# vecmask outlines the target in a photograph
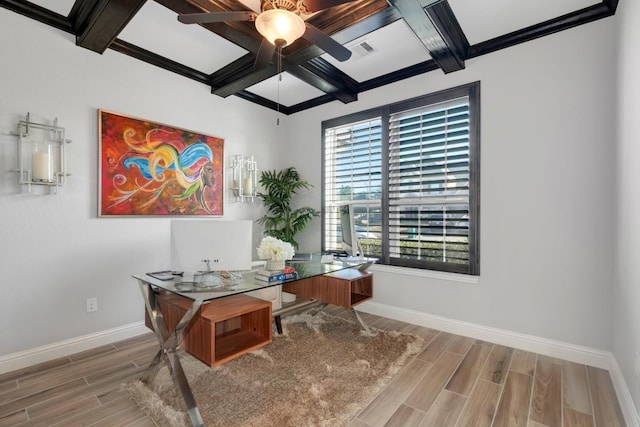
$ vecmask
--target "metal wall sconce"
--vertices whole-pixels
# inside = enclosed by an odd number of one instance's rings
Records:
[[[27,185],[27,191],[31,192],[31,185],[41,185],[51,187],[55,193],[64,183],[64,178],[69,175],[66,171],[66,145],[72,141],[65,138],[65,129],[57,125],[57,117],[53,125],[49,125],[32,122],[28,112],[25,120],[19,121],[16,134],[12,132],[18,139],[18,169],[12,170],[19,173],[19,185]]]
[[[256,197],[257,183],[257,163],[252,156],[235,155],[232,160],[232,188],[236,201],[242,202],[247,201],[252,201]]]

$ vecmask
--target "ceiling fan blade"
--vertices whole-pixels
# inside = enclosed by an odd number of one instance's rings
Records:
[[[355,0],[303,0],[303,6],[307,12],[315,12],[335,6],[336,6],[354,1]]]
[[[229,21],[254,21],[257,16],[255,12],[245,11],[231,11],[229,12],[218,12],[198,13],[178,15],[177,19],[182,23],[186,24],[211,23]]]
[[[272,59],[276,49],[276,46],[270,43],[267,39],[263,38],[256,57],[254,64],[254,69],[259,70],[268,67]]]
[[[306,29],[302,37],[306,40],[314,44],[339,61],[343,62],[347,60],[351,57],[352,52],[315,27],[308,23],[306,23]]]

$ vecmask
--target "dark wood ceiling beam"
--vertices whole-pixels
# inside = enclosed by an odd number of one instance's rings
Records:
[[[361,83],[358,86],[358,93],[390,84],[401,80],[419,75],[431,71],[439,69],[438,65],[432,58],[430,60],[404,68],[404,69],[371,79]],[[322,105],[334,101],[333,98],[327,95],[323,95],[288,107],[289,114],[292,114]]]
[[[238,92],[234,95],[241,98],[273,110],[287,115],[291,114],[289,107],[282,105],[263,97],[253,93],[249,91],[245,90]]]
[[[282,63],[283,71],[286,71],[312,86],[341,100],[346,103],[351,102],[357,98],[357,82],[335,67],[325,61],[322,67],[308,63],[297,65],[283,58]],[[253,55],[246,55],[211,75],[212,93],[224,97],[234,94],[266,79],[275,76],[278,72],[276,64],[272,64],[268,67],[258,70],[253,70]]]
[[[230,96],[277,74],[277,68],[275,64],[271,64],[267,67],[258,70],[254,70],[253,66],[255,58],[253,54],[247,54],[231,63],[214,73],[210,75],[210,81],[213,94],[224,97]]]
[[[75,31],[77,45],[102,54],[117,37],[122,30],[144,4],[147,0],[76,0],[69,15],[69,19]]]
[[[2,7],[17,13],[45,24],[71,34],[75,34],[73,27],[67,17],[51,11],[38,5],[22,0],[0,0],[0,7]]]
[[[335,101],[335,99],[328,95],[322,95],[320,96],[289,107],[289,114],[293,114],[299,112]]]
[[[156,66],[207,85],[210,84],[208,74],[199,71],[169,59],[122,40],[116,39],[111,43],[110,48],[114,50],[134,58]]]
[[[446,0],[427,1],[423,0],[389,0],[390,4],[399,11],[405,21],[427,49],[431,56],[445,73],[453,72],[463,69],[469,44],[451,8]]]
[[[286,71],[314,87],[346,104],[358,100],[358,83],[353,79],[321,58],[316,58],[306,63],[299,65],[285,65],[285,71]]]
[[[233,61],[209,76],[212,83],[212,88],[220,88],[232,83],[237,80],[245,77],[254,71],[253,68],[255,60],[255,56],[251,54],[247,54]],[[274,76],[277,71],[273,65],[266,68],[272,68],[273,74]]]
[[[470,45],[452,9],[447,0],[433,2],[424,7],[424,11],[430,20],[433,26],[438,32],[444,41],[447,48],[442,52],[432,53],[433,57],[443,70],[446,73],[459,70],[465,68],[465,61],[468,51]]]
[[[603,4],[608,8],[611,13],[611,15],[615,14],[617,8],[618,2],[618,0],[603,0]]]
[[[390,73],[359,83],[358,88],[358,93],[370,90],[422,74],[439,69],[438,65],[432,58],[427,61],[413,65],[397,71]],[[334,100],[330,97],[324,95],[319,97],[311,99],[295,105],[289,106],[289,112],[292,114],[325,104]]]
[[[614,1],[610,2],[606,2],[595,5],[534,25],[470,46],[468,53],[468,59],[480,56],[513,46],[571,28],[614,15],[617,2]]]
[[[357,99],[357,82],[330,64],[319,58],[309,63],[300,65],[295,65],[283,59],[282,63],[283,71],[286,71],[312,86],[324,92],[329,94],[345,103],[351,102]],[[211,80],[212,93],[224,97],[232,95],[266,79],[275,76],[278,72],[276,64],[272,64],[268,67],[258,70],[253,70],[253,56],[245,55],[212,75]]]

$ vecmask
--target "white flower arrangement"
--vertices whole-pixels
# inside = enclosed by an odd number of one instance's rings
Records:
[[[260,259],[273,260],[288,260],[292,259],[295,253],[294,247],[289,243],[270,236],[263,238],[257,250],[257,253]]]

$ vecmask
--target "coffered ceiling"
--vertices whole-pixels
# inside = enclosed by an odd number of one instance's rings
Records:
[[[277,52],[267,67],[257,68],[253,65],[262,40],[253,22],[225,22],[187,26],[177,21],[177,15],[213,11],[260,11],[260,0],[33,0],[0,0],[0,6],[75,35],[77,45],[101,54],[108,48],[199,82],[215,96],[238,96],[249,101],[290,114],[333,101],[347,103],[357,100],[359,93],[426,72],[452,73],[465,68],[466,60],[613,15],[617,5],[617,0],[513,0],[355,0],[303,16],[305,20],[351,51],[351,57],[342,63],[302,38],[283,49],[280,69]]]

